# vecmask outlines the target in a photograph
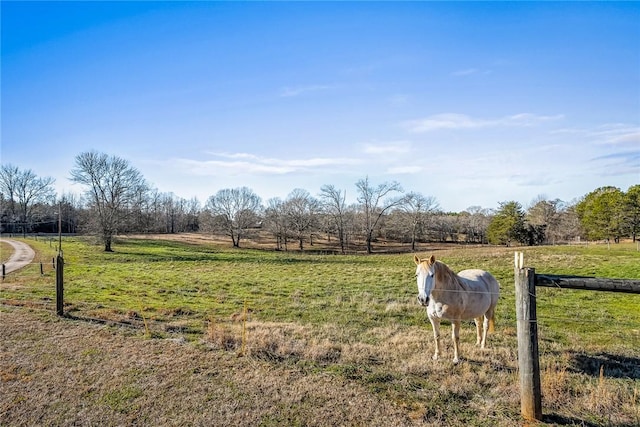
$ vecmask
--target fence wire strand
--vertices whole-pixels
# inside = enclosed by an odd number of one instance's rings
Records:
[[[333,298],[324,303],[328,307],[352,306],[354,303],[353,299],[365,297],[367,301],[379,304],[398,304],[402,306],[411,306],[415,298],[414,294],[407,293],[405,297],[401,298],[393,294],[386,295],[378,292],[369,292],[360,289],[351,291],[336,285],[336,288],[327,288],[315,289],[316,292],[322,291],[320,295]],[[613,316],[603,315],[597,318],[582,318],[578,316],[550,316],[545,314],[543,318],[528,321],[544,328],[550,328],[554,322],[573,324],[603,325],[603,329],[608,322],[615,322],[616,326],[622,327],[632,330],[640,328],[640,323],[618,318]],[[5,281],[18,278],[50,277],[55,271],[55,264],[52,260],[33,261],[26,266],[27,271],[16,271],[6,274]],[[106,269],[125,262],[118,261],[103,263],[86,263],[65,261],[65,269],[78,269],[87,268]],[[70,300],[71,304],[80,305],[88,307],[92,306],[112,310],[120,310],[124,308],[115,306],[107,306],[103,303],[93,303],[88,301]],[[268,310],[274,312],[279,309],[275,304],[268,306],[252,303],[252,309],[259,310]],[[446,290],[452,293],[482,294],[487,292],[467,290],[454,290]],[[244,294],[233,295],[227,288],[222,291],[230,298],[242,299]],[[178,293],[187,295],[191,293],[191,289],[186,288],[172,290],[173,293]],[[308,289],[303,291],[300,295],[294,297],[302,299],[314,297],[306,294],[312,290]],[[208,260],[195,260],[191,261],[177,260],[181,263],[206,263]],[[407,276],[407,286],[415,286],[415,281]],[[285,295],[273,296],[268,298],[291,298],[295,295]],[[41,266],[44,273],[30,271]],[[528,293],[530,297],[538,299],[540,294]],[[421,311],[425,309],[416,305],[416,310]],[[50,289],[55,293],[55,282]],[[144,300],[138,294],[132,297]],[[0,285],[0,297],[4,291]],[[624,296],[634,298],[631,293]],[[216,295],[211,295],[211,299],[217,299]],[[524,321],[516,317],[515,321]],[[497,292],[491,295],[501,295]],[[330,316],[329,309],[326,316]],[[358,315],[358,311],[354,311],[355,315]],[[602,332],[607,335],[610,332]]]

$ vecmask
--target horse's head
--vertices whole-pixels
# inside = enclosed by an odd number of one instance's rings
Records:
[[[417,256],[414,255],[414,260],[417,266],[416,269],[416,276],[418,291],[418,300],[421,305],[427,306],[429,302],[429,298],[435,282],[435,258],[433,255],[427,259],[421,259]]]

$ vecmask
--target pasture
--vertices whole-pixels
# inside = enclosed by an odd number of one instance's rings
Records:
[[[480,268],[490,271],[502,285],[496,313],[496,332],[489,336],[487,350],[476,349],[474,324],[465,321],[461,331],[461,363],[453,366],[449,323],[442,324],[442,359],[432,362],[433,338],[425,311],[416,301],[413,254],[330,255],[231,248],[206,239],[159,239],[127,238],[115,243],[115,253],[108,253],[82,239],[65,239],[65,311],[75,318],[108,320],[108,329],[142,353],[171,341],[171,355],[182,350],[194,360],[194,370],[203,371],[202,355],[210,355],[233,371],[246,373],[246,385],[256,380],[248,365],[278,383],[278,392],[266,397],[278,411],[257,408],[249,419],[257,425],[379,424],[380,412],[363,410],[359,419],[335,406],[332,416],[317,416],[319,408],[333,400],[326,396],[305,401],[292,390],[307,390],[315,384],[331,383],[332,393],[349,386],[343,401],[356,406],[384,408],[392,420],[384,424],[469,425],[514,425],[520,423],[513,274],[513,249],[490,247],[422,247],[420,254],[433,254],[456,271],[467,268]],[[625,426],[640,424],[640,295],[538,288],[538,311],[544,416],[548,424]],[[525,263],[540,273],[590,275],[603,277],[640,278],[640,255],[634,244],[610,246],[517,248],[525,253]],[[28,240],[45,264],[43,277],[37,264],[8,277],[0,286],[1,311],[15,316],[17,304],[27,314],[51,327],[69,322],[74,328],[95,327],[95,322],[56,319],[38,309],[55,309],[55,277],[50,260],[56,254],[47,241]],[[147,406],[154,391],[142,386],[157,374],[151,369],[142,374],[122,377],[116,404],[110,404],[108,388],[94,390],[92,395],[59,402],[62,411],[74,411],[77,406],[96,406],[107,420],[147,413],[149,420],[157,419]],[[3,401],[0,414],[17,423],[29,423]],[[172,402],[183,423],[197,424],[187,404],[184,413]],[[232,389],[243,388],[243,375],[224,379]],[[19,380],[19,374],[3,375],[4,384]],[[42,350],[34,341],[32,351]],[[176,351],[175,341],[183,342]]]

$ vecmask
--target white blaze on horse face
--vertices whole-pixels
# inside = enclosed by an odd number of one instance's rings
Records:
[[[427,306],[429,302],[429,297],[434,285],[434,268],[432,264],[427,268],[423,262],[417,266],[416,275],[418,291],[418,300],[421,305]]]

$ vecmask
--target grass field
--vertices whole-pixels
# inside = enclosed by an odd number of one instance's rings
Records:
[[[184,338],[194,350],[244,354],[248,358],[278,369],[293,370],[315,382],[319,374],[355,384],[404,413],[409,421],[431,425],[513,425],[519,422],[516,330],[513,281],[513,249],[490,247],[425,247],[420,253],[432,253],[456,270],[482,267],[495,275],[501,284],[496,333],[489,338],[489,350],[475,348],[475,327],[465,323],[461,335],[463,364],[453,365],[448,325],[443,328],[444,358],[433,363],[432,333],[424,310],[417,305],[412,254],[330,255],[231,248],[206,239],[125,239],[115,242],[115,253],[108,253],[82,239],[66,239],[63,243],[65,259],[65,311],[75,317],[107,320],[137,327],[142,335],[152,339]],[[538,288],[538,312],[545,421],[549,424],[580,425],[640,425],[640,295]],[[538,273],[587,275],[603,277],[640,278],[640,254],[634,244],[610,246],[569,246],[522,248],[526,265],[535,267]],[[6,304],[53,309],[55,275],[50,261],[56,253],[49,242],[28,240],[44,265],[43,277],[37,264],[8,277],[0,287],[0,299]],[[310,408],[302,404],[284,411],[300,420],[312,420]],[[134,379],[127,386],[138,391],[123,398],[134,403],[146,398]],[[260,423],[270,426],[267,416]]]

